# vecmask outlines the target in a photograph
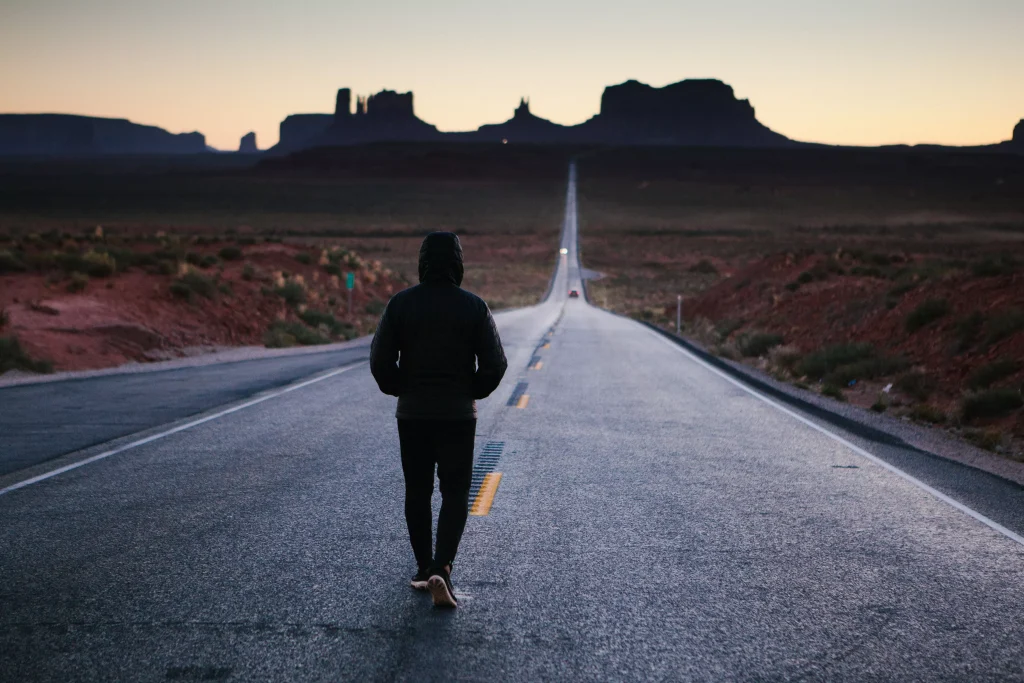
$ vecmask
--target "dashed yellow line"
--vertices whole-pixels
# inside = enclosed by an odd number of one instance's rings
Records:
[[[537,361],[537,363],[530,368],[533,370],[541,370],[543,366],[543,361]]]
[[[545,342],[543,346],[540,348],[545,349],[546,349],[550,348],[550,344],[549,342]]]
[[[492,472],[485,475],[484,479],[477,495],[470,510],[470,515],[477,516],[484,516],[488,515],[503,473],[496,473]]]
[[[520,409],[524,409],[528,406],[529,396],[528,394],[523,394],[519,399],[516,405],[516,407]]]

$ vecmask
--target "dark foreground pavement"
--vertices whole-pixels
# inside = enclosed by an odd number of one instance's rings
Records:
[[[126,374],[116,374],[53,382],[0,387],[0,476],[51,460],[62,455],[177,420],[290,383],[318,372],[368,358],[370,345],[366,343],[336,351]]]

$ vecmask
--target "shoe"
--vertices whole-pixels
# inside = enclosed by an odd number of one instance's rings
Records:
[[[431,573],[425,569],[420,569],[412,578],[410,582],[411,587],[417,590],[424,591],[428,590],[428,581]]]
[[[428,589],[432,596],[434,607],[456,608],[458,604],[449,574],[443,567],[431,571],[427,584]]]

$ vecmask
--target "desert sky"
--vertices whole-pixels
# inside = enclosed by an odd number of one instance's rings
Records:
[[[467,130],[508,119],[521,96],[529,97],[533,113],[563,124],[580,123],[596,113],[604,86],[632,79],[659,86],[689,78],[718,78],[732,85],[739,97],[751,100],[762,123],[794,139],[839,144],[939,143],[976,144],[1006,140],[1024,111],[1024,0],[633,0],[629,2],[411,0],[0,0],[0,113],[70,113],[125,118],[178,132],[201,131],[213,147],[232,150],[246,131],[256,131],[261,148],[277,142],[279,121],[291,113],[331,113],[337,87],[366,95],[384,89],[415,92],[416,114],[445,131]]]

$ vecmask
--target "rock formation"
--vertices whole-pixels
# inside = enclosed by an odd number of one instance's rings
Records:
[[[530,112],[528,99],[522,98],[511,119],[501,124],[483,125],[476,132],[461,134],[466,138],[474,141],[545,144],[561,143],[571,141],[573,134],[573,128],[560,125],[536,116]]]
[[[581,138],[587,141],[618,144],[649,144],[756,147],[790,145],[792,141],[772,131],[756,120],[754,109],[747,100],[738,100],[730,86],[718,80],[687,80],[657,88],[633,80],[607,88],[602,95],[600,113],[580,126]]]
[[[347,117],[351,115],[351,92],[349,88],[342,88],[337,91],[335,112],[334,114],[335,120]]]
[[[1024,147],[1024,118],[1015,126],[1013,133],[1012,142],[1023,147]]]
[[[657,89],[633,80],[604,90],[599,114],[577,126],[563,126],[531,114],[527,99],[522,99],[512,118],[504,123],[485,125],[475,131],[460,133],[443,133],[415,116],[412,94],[386,90],[368,97],[357,97],[352,111],[351,91],[345,87],[337,92],[335,115],[302,115],[303,130],[285,132],[286,125],[299,128],[298,115],[283,121],[281,144],[273,151],[284,152],[306,147],[358,144],[381,141],[436,141],[497,142],[547,144],[577,144],[581,143],[645,145],[752,146],[788,146],[798,144],[759,123],[750,102],[736,98],[731,87],[717,80],[687,80]],[[324,117],[332,119],[326,126]]]
[[[241,138],[238,153],[248,154],[257,153],[260,151],[257,145],[256,132],[249,132]]]
[[[443,139],[443,135],[433,126],[415,116],[413,104],[413,94],[385,90],[368,97],[357,97],[355,111],[351,112],[351,91],[346,87],[337,92],[335,113],[329,126],[313,139],[308,146],[343,145],[383,141],[426,141]]]
[[[173,134],[161,128],[136,124],[124,119],[112,119],[60,114],[0,114],[0,155],[81,156],[138,154],[188,154],[208,151],[204,135],[197,133]]]
[[[279,144],[274,147],[274,151],[289,152],[313,146],[311,143],[326,131],[334,121],[334,114],[293,114],[284,119],[281,123],[279,129]]]

